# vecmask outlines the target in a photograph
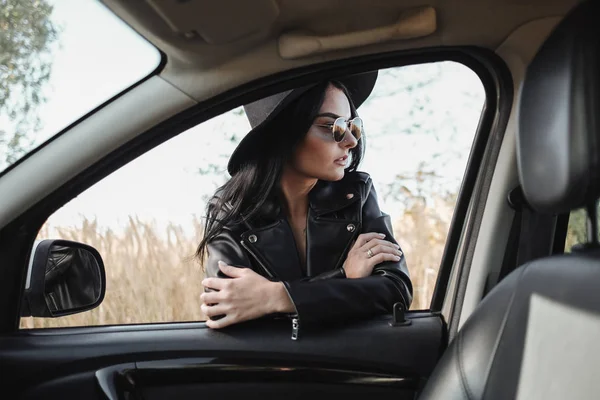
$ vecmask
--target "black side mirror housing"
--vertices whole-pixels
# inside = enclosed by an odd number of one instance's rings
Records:
[[[87,311],[97,307],[103,301],[106,287],[106,279],[103,261],[98,251],[89,245],[77,242],[65,240],[49,240],[36,241],[32,250],[21,309],[21,317],[37,317],[54,318]]]

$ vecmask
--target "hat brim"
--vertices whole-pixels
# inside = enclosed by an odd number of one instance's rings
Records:
[[[227,168],[230,175],[233,176],[241,167],[247,159],[246,155],[251,154],[251,151],[256,149],[263,129],[283,110],[291,103],[317,84],[316,83],[311,85],[305,86],[292,90],[273,110],[261,123],[248,132],[240,142],[230,157]],[[346,88],[355,108],[359,108],[370,95],[375,85],[379,71],[372,71],[370,72],[351,75],[335,79],[343,84]]]

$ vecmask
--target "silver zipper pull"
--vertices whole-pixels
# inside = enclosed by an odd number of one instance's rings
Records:
[[[298,319],[297,317],[292,319],[292,340],[296,340],[298,339],[299,329],[299,317]]]

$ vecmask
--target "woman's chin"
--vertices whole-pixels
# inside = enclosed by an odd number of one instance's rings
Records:
[[[340,166],[332,169],[325,174],[320,178],[321,180],[332,181],[337,181],[342,180],[345,174],[345,167]]]

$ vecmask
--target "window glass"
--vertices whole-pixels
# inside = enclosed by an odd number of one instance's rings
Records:
[[[38,0],[34,1],[4,0],[0,2],[0,173],[23,156],[85,114],[149,74],[158,66],[160,59],[159,51],[151,45],[97,0]]]
[[[199,305],[199,296],[203,292],[201,267],[193,257],[202,234],[203,217],[207,200],[228,177],[225,166],[233,150],[250,127],[242,108],[237,108],[191,129],[143,155],[98,183],[67,204],[50,217],[39,233],[38,238],[60,238],[78,241],[94,246],[103,257],[107,276],[106,298],[98,308],[84,313],[54,319],[22,318],[22,327],[91,325],[204,320]],[[453,62],[439,62],[381,70],[372,96],[358,109],[364,122],[367,147],[364,160],[359,169],[370,174],[378,194],[380,208],[392,218],[395,237],[404,251],[414,287],[413,309],[427,309],[431,299],[457,196],[485,100],[484,88],[476,74],[464,65]]]
[[[588,242],[587,237],[587,214],[586,210],[582,208],[582,209],[573,210],[570,214],[565,243],[565,252],[571,252],[573,247],[578,244],[583,244]]]

